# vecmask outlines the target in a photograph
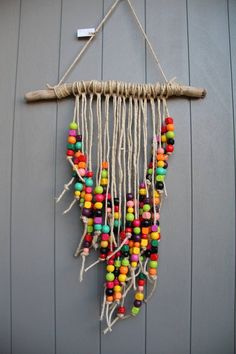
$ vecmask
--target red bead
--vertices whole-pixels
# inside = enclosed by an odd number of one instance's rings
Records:
[[[120,306],[119,308],[118,306],[118,313],[121,314],[125,314],[126,312],[126,308],[124,306]]]
[[[114,206],[114,210],[115,212],[119,212],[119,206]]]
[[[132,228],[126,228],[125,231],[127,233],[132,233]]]
[[[91,171],[87,171],[86,176],[87,177],[93,177],[93,172]]]
[[[142,234],[141,237],[143,239],[148,239],[148,235],[146,234]]]
[[[133,222],[133,226],[135,227],[139,227],[140,225],[140,220],[139,219],[135,219]]]
[[[85,237],[85,241],[91,242],[93,237],[91,236],[93,235],[87,234]]]
[[[163,134],[167,132],[167,130],[166,126],[162,126],[161,131],[162,135]]]
[[[148,168],[152,168],[153,166],[153,162],[150,162],[148,166],[150,167]]]
[[[80,162],[86,162],[87,159],[86,156],[81,154],[78,158]]]
[[[174,150],[174,146],[172,145],[167,145],[166,148],[167,153],[172,153]]]
[[[157,261],[158,257],[157,258],[157,254],[152,254],[151,253],[150,258],[152,261]]]
[[[122,240],[124,240],[126,236],[125,231],[121,231],[120,234],[121,241]]]
[[[109,192],[107,195],[107,199],[110,200],[111,198],[111,194]]]
[[[73,160],[74,164],[78,164],[79,163],[79,159],[76,157],[75,156]]]
[[[165,119],[165,123],[168,124],[173,124],[173,118],[172,117],[168,117],[166,118]]]
[[[106,286],[108,289],[112,289],[114,286],[114,282],[106,282]]]
[[[107,254],[107,256],[109,256],[114,252],[111,251],[110,250]],[[115,254],[109,259],[115,259],[116,255]],[[105,257],[106,259],[106,256]]]
[[[113,265],[114,264],[114,260],[113,259],[109,259],[107,262],[108,265]]]
[[[118,279],[114,279],[114,286],[119,285],[120,285],[120,283]]]
[[[138,279],[137,283],[138,283],[139,286],[144,286],[145,284],[145,280],[143,279]]]
[[[103,194],[96,194],[95,197],[95,201],[98,202],[103,202],[105,197],[104,196]]]
[[[121,257],[121,251],[119,251],[116,253],[116,257]]]
[[[106,255],[105,254],[101,254],[100,253],[99,258],[103,260],[104,259],[106,259]]]
[[[67,150],[67,156],[74,156],[74,151],[72,150]]]

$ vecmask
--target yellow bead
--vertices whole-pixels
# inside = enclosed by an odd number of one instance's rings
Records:
[[[165,143],[167,140],[166,135],[165,134],[161,136],[161,142]]]
[[[79,191],[75,191],[74,193],[76,197],[79,197],[81,194],[81,192]]]
[[[131,261],[131,266],[132,268],[136,268],[138,264],[137,262],[133,261],[132,263]]]
[[[115,268],[114,265],[107,265],[106,269],[108,273],[109,272],[113,272]],[[101,241],[101,243],[102,245],[102,242],[106,242],[109,243],[106,241]]]
[[[146,239],[141,239],[141,247],[147,247],[148,243],[148,240]]]
[[[85,201],[84,206],[85,208],[90,209],[92,205],[92,203],[88,201]]]
[[[82,191],[81,193],[81,197],[84,198],[85,196],[85,191]]]
[[[140,248],[136,247],[133,247],[132,253],[135,254],[139,254],[140,252]]]
[[[140,292],[137,292],[135,295],[135,299],[141,301],[143,301],[144,297],[144,294]]]
[[[146,195],[146,189],[145,188],[142,188],[139,190],[139,194],[142,195]]]
[[[129,213],[133,213],[134,212],[134,208],[130,207],[127,209],[128,214]]]
[[[106,178],[101,178],[101,185],[107,185],[108,183],[108,179]]]
[[[156,196],[154,197],[159,197],[160,195],[158,191],[156,189],[154,195]]]
[[[152,232],[151,235],[151,239],[153,240],[157,240],[158,238],[158,232]]]
[[[102,248],[104,248],[108,247],[108,243],[109,245],[108,241],[101,241],[101,243],[100,244]]]
[[[115,212],[114,215],[114,219],[119,219],[120,217],[120,213],[119,212]]]
[[[118,280],[121,282],[125,282],[127,277],[125,274],[121,274],[118,276]]]
[[[157,164],[158,167],[164,167],[164,162],[162,161],[158,161]]]
[[[121,292],[121,286],[117,285],[115,285],[113,289],[115,293],[116,292]]]
[[[88,218],[87,220],[87,224],[88,226],[92,226],[93,224],[93,218]]]
[[[98,209],[102,209],[103,205],[101,202],[96,202],[94,205],[95,208]]]

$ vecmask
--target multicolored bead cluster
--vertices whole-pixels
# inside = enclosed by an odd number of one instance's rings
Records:
[[[147,280],[154,284],[158,274],[158,252],[159,242],[161,238],[160,219],[161,204],[165,188],[165,178],[167,173],[169,156],[173,153],[174,149],[175,138],[173,117],[166,117],[161,126],[161,135],[156,136],[157,148],[147,168],[146,181],[141,182],[138,189],[137,200],[131,191],[126,194],[125,205],[117,196],[111,197],[109,186],[109,161],[101,161],[99,185],[94,185],[93,172],[88,169],[87,162],[87,156],[83,149],[82,135],[78,133],[78,124],[74,122],[70,123],[67,144],[67,158],[72,166],[72,175],[74,179],[74,201],[78,201],[82,211],[82,220],[84,224],[84,233],[74,256],[88,256],[92,247],[98,248],[99,254],[97,263],[104,262],[106,267],[104,299],[102,319],[106,308],[108,330],[111,330],[111,326],[119,319],[127,317],[127,311],[124,301],[129,290],[134,289],[134,299],[130,314],[135,317],[139,312],[145,298]],[[125,219],[122,225],[122,208],[125,208]],[[112,316],[116,311],[115,318],[112,322]]]

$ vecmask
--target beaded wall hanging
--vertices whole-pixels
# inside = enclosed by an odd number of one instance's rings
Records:
[[[170,155],[174,152],[175,134],[175,126],[167,106],[167,98],[171,96],[204,97],[206,93],[204,89],[179,85],[174,80],[168,81],[156,55],[130,1],[126,0],[164,78],[164,84],[135,84],[113,81],[102,82],[94,81],[78,81],[68,85],[62,83],[113,11],[120,0],[116,0],[97,28],[95,33],[86,43],[58,84],[45,90],[30,92],[25,95],[27,102],[48,99],[61,99],[71,95],[75,97],[74,116],[69,125],[66,158],[71,168],[71,178],[56,201],[59,202],[68,190],[72,188],[74,197],[64,213],[68,213],[75,205],[79,205],[84,232],[79,237],[79,243],[73,256],[81,258],[80,280],[82,281],[84,274],[98,263],[103,263],[106,270],[104,277],[104,293],[100,320],[106,320],[105,334],[111,330],[117,321],[137,315],[140,311],[142,303],[151,297],[157,285],[158,265],[158,248],[161,237],[160,220],[160,213],[163,200],[166,194],[165,178],[167,173]],[[128,315],[126,308],[126,296],[133,291],[134,302]],[[89,256],[94,250],[97,254],[97,260],[93,263],[89,263]],[[150,294],[145,290],[147,283],[151,283]],[[95,139],[98,144],[92,144]]]

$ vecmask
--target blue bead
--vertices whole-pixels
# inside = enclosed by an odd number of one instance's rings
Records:
[[[76,150],[81,150],[82,148],[82,142],[76,142],[75,147]]]
[[[167,172],[166,169],[162,168],[163,167],[159,167],[155,169],[157,170],[156,171],[157,175],[166,175]]]
[[[110,229],[109,225],[103,225],[102,228],[102,232],[106,234],[108,234],[110,231]]]

